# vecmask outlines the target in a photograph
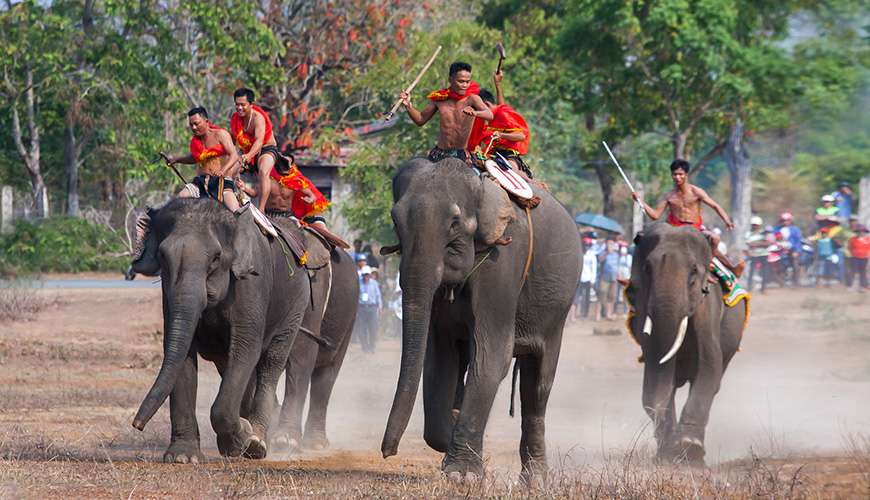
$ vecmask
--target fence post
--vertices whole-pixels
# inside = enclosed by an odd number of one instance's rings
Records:
[[[3,186],[0,192],[0,234],[7,234],[12,232],[14,223],[13,200],[13,190],[11,186]]]

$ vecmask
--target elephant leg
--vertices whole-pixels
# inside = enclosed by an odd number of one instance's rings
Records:
[[[456,342],[443,328],[434,325],[430,331],[424,363],[423,386],[424,418],[424,439],[431,448],[443,453],[449,450],[454,424],[454,405],[458,388],[465,371],[460,371],[460,360]]]
[[[311,374],[314,368],[318,351],[317,345],[312,339],[304,338],[300,335],[296,339],[290,353],[286,368],[285,388],[284,399],[281,409],[278,426],[273,442],[278,447],[292,453],[298,451],[302,442],[302,417]]]
[[[249,458],[265,458],[267,450],[266,443],[270,419],[273,415],[276,402],[275,394],[278,380],[285,368],[292,344],[289,331],[285,331],[273,337],[268,347],[261,357],[256,369],[256,390],[254,394],[253,405],[250,421],[255,438],[244,454]]]
[[[481,318],[482,314],[478,314],[476,328],[472,345],[473,351],[466,381],[460,413],[454,427],[451,442],[442,464],[442,471],[449,475],[457,473],[461,476],[469,473],[483,475],[483,436],[496,393],[501,382],[508,373],[513,353],[514,326],[512,317],[500,323],[496,318]],[[451,387],[450,396],[454,393]]]
[[[329,442],[326,435],[326,420],[328,405],[341,365],[341,359],[337,359],[333,362],[316,368],[311,375],[309,409],[305,424],[304,438],[303,442],[305,447],[320,450],[328,448]]]
[[[675,383],[675,362],[671,361],[662,366],[648,358],[645,364],[643,387],[643,405],[646,412],[653,422],[654,432],[658,447],[658,458],[669,461],[673,456],[673,440],[676,424],[675,404],[674,400],[676,388]]]
[[[171,463],[196,463],[202,460],[203,456],[200,450],[200,437],[196,415],[197,380],[198,376],[196,341],[194,340],[182,367],[170,396],[171,442],[163,457],[164,462]]]
[[[718,341],[715,346],[701,347],[701,358],[699,364],[697,376],[691,382],[689,394],[681,415],[676,434],[677,442],[677,451],[692,463],[697,464],[703,464],[705,452],[704,447],[705,431],[713,401],[719,389],[723,372],[722,368],[723,364],[722,354],[718,349]]]
[[[243,333],[234,328],[233,338],[245,338],[248,342],[232,342],[223,374],[218,394],[211,408],[210,419],[217,436],[217,442],[220,453],[225,456],[241,456],[255,437],[250,422],[240,416],[242,401],[250,379],[254,374],[260,355],[262,334],[257,332],[258,328],[245,329]]]
[[[542,477],[547,471],[545,432],[545,417],[548,400],[555,376],[561,343],[556,342],[547,346],[542,354],[522,356],[517,359],[520,371],[520,392],[522,419],[521,426],[522,432],[519,449],[522,466],[522,476],[528,484],[536,477]]]

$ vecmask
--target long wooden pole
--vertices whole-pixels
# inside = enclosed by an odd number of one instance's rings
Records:
[[[433,63],[443,47],[439,45],[431,57],[412,83],[403,92],[410,94],[426,72]],[[398,99],[390,111],[385,115],[384,120],[387,121],[391,119],[395,114],[402,102],[402,100]]]

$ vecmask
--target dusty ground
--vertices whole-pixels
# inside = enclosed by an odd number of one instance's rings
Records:
[[[503,383],[491,417],[486,442],[489,475],[483,484],[452,486],[438,477],[439,456],[421,441],[421,410],[416,410],[397,457],[381,460],[378,450],[397,375],[400,349],[397,339],[382,339],[377,356],[367,356],[353,345],[335,389],[328,426],[332,449],[296,457],[271,457],[266,461],[224,460],[217,455],[207,413],[216,390],[217,376],[211,367],[201,362],[200,426],[209,463],[196,466],[158,464],[169,437],[168,410],[164,407],[142,433],[129,425],[159,366],[161,357],[160,288],[154,289],[40,290],[51,306],[28,320],[0,323],[0,497],[126,497],[303,496],[355,497],[550,496],[655,498],[672,497],[818,497],[867,498],[870,494],[870,370],[870,297],[838,290],[776,290],[753,299],[752,320],[742,348],[727,373],[708,426],[708,470],[658,467],[650,462],[651,433],[640,403],[641,366],[635,362],[639,349],[625,336],[594,336],[592,331],[622,327],[617,323],[577,323],[566,328],[561,362],[548,413],[548,440],[553,471],[548,488],[529,491],[517,485],[519,421],[507,417],[509,386]]]

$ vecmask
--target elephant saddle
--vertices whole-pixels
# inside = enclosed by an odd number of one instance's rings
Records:
[[[299,264],[310,270],[320,269],[328,265],[331,252],[333,248],[327,239],[310,226],[301,224],[295,217],[287,216],[269,210],[268,215],[276,231],[276,235],[294,256]]]

